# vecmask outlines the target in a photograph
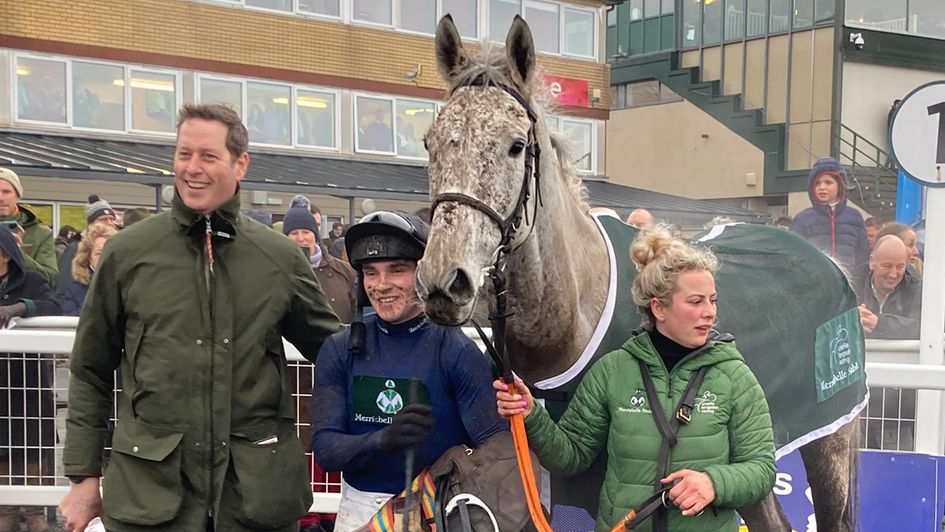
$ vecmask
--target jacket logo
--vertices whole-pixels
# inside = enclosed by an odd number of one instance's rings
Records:
[[[703,395],[695,399],[694,403],[696,408],[700,413],[711,414],[717,412],[718,408],[716,403],[717,399],[717,395],[708,390],[703,393]]]
[[[393,380],[389,379],[385,383],[386,389],[377,395],[376,403],[380,411],[385,414],[393,415],[400,411],[404,405],[402,396],[395,390],[395,384]]]
[[[651,410],[646,407],[647,399],[646,401],[645,391],[637,389],[629,399],[629,407],[618,407],[618,410],[622,412],[633,413],[645,413],[650,414]]]
[[[850,364],[851,350],[848,330],[842,326],[837,329],[836,334],[830,344],[831,360],[835,368],[836,366]]]

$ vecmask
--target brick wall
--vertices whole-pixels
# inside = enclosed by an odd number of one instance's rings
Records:
[[[199,65],[200,61],[224,62],[252,72],[252,66],[283,70],[282,79],[289,81],[310,80],[312,74],[332,77],[332,85],[345,88],[345,78],[391,84],[387,91],[397,93],[397,87],[443,89],[436,71],[432,38],[329,21],[179,0],[16,0],[2,3],[4,13],[0,20],[0,36],[63,43],[63,53],[68,54],[69,45],[78,45],[90,55],[99,56],[95,49],[127,50],[152,59],[154,64],[165,66]],[[588,80],[590,90],[599,89],[601,100],[596,107],[603,110],[609,107],[609,65],[542,55],[538,61],[545,73]],[[422,73],[415,84],[404,80],[404,73],[415,68],[422,64]],[[600,5],[592,0],[577,0],[578,5]],[[300,73],[299,80],[292,80],[293,73]]]

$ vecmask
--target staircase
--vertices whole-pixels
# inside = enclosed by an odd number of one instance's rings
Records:
[[[837,122],[834,129],[834,150],[838,155],[838,159],[846,168],[848,176],[848,197],[874,216],[878,216],[883,220],[888,221],[895,218],[896,197],[898,181],[898,172],[892,163],[891,158],[886,152],[851,129],[841,123]]]
[[[700,67],[680,68],[680,52],[668,52],[618,61],[612,65],[612,83],[618,84],[647,79],[655,79],[720,122],[764,153],[765,195],[807,190],[808,170],[787,171],[787,129],[785,123],[767,123],[764,109],[746,109],[742,94],[723,95],[721,81],[701,81]],[[849,198],[871,214],[889,220],[894,217],[897,180],[897,171],[886,166],[890,157],[881,149],[841,123],[834,121],[832,129],[834,133],[832,151],[847,169],[849,176]]]

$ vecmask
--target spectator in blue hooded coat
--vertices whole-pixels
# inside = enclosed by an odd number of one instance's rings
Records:
[[[861,214],[856,209],[847,206],[847,181],[844,169],[836,159],[828,157],[820,159],[815,163],[809,174],[808,191],[812,206],[798,214],[790,225],[790,230],[800,235],[826,254],[834,258],[850,271],[867,262],[870,248],[868,243],[865,224]]]

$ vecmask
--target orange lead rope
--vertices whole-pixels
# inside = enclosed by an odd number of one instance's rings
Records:
[[[552,532],[552,528],[545,518],[545,514],[542,508],[539,494],[532,471],[531,456],[529,450],[528,442],[524,424],[524,418],[522,414],[517,414],[510,417],[510,422],[520,474],[531,518],[538,532]]]

